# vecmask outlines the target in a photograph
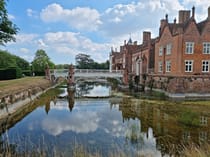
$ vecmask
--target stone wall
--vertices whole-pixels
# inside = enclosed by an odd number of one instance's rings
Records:
[[[24,100],[27,98],[31,98],[31,96],[43,91],[44,91],[44,88],[38,87],[34,87],[26,90],[18,91],[17,91],[4,96],[5,97],[0,98],[0,103],[2,107],[5,105],[10,105],[16,102]]]
[[[159,89],[167,93],[172,94],[196,94],[200,95],[205,94],[203,95],[209,94],[210,97],[210,76],[204,75],[197,75],[187,76],[185,75],[181,76],[163,75],[159,75],[151,74],[147,76],[146,85],[147,87],[151,87],[154,89]]]

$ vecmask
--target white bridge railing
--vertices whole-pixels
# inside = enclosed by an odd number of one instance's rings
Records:
[[[74,72],[74,77],[122,77],[123,75],[123,71],[121,70],[114,70],[110,72],[109,70],[105,70],[93,69],[75,69]],[[68,77],[68,74],[69,70],[67,69],[50,69],[50,73],[51,77],[53,74],[56,78],[59,77]]]

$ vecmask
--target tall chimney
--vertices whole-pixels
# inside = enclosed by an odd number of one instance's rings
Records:
[[[168,22],[168,14],[165,15],[166,22]]]
[[[180,24],[186,22],[190,17],[190,10],[180,10],[179,13],[179,22]]]
[[[151,32],[147,32],[145,30],[143,33],[143,43],[150,41],[151,37]]]
[[[174,24],[176,24],[176,17],[174,20]]]
[[[208,19],[210,19],[210,5],[208,8]]]
[[[195,7],[193,5],[192,10],[192,16],[194,19],[195,13]]]

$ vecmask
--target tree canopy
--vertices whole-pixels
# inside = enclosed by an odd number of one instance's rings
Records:
[[[79,53],[81,54],[76,55],[75,59],[76,61],[76,68],[81,69],[108,69],[109,67],[109,61],[107,61],[104,63],[99,63],[94,61],[90,56],[90,55]]]
[[[76,68],[81,69],[91,69],[91,67],[94,62],[94,60],[90,58],[90,55],[79,53],[81,54],[76,55],[75,59],[76,61]]]
[[[16,67],[18,67],[22,70],[27,70],[31,69],[29,67],[29,62],[28,62],[24,59],[20,57],[10,54],[9,52],[3,51],[0,50],[0,68]]]
[[[32,60],[32,65],[33,71],[38,72],[44,72],[46,67],[49,66],[50,68],[54,68],[54,64],[51,60],[50,62],[50,59],[45,51],[41,49],[40,49],[36,51],[35,57],[33,61]]]
[[[15,41],[15,36],[18,31],[18,27],[9,20],[8,15],[6,8],[5,9],[6,4],[5,0],[0,0],[0,44],[3,45],[8,42],[11,41]]]

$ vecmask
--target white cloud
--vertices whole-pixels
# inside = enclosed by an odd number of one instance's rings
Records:
[[[29,7],[26,11],[28,17],[31,17],[38,18],[38,12],[33,10],[30,8]]]
[[[208,7],[210,6],[209,0],[183,0],[183,4],[184,6],[188,6],[190,7],[187,9],[191,9],[194,5],[195,7],[195,16],[198,21],[205,20],[207,18],[208,14],[207,9],[208,11]]]
[[[40,48],[44,48],[48,47],[42,39],[38,39],[37,41],[39,49]]]
[[[100,19],[100,15],[97,10],[88,8],[88,7],[83,8],[79,7],[72,9],[64,9],[60,4],[54,3],[49,5],[46,8],[41,11],[40,15],[41,19],[45,22],[61,22],[68,23],[70,26],[79,30],[91,31],[95,31],[101,23]]]
[[[42,128],[50,134],[56,136],[61,134],[66,131],[72,131],[76,133],[88,133],[93,132],[97,130],[98,126],[99,119],[97,113],[95,112],[90,111],[86,111],[81,114],[80,112],[75,112],[62,118],[50,117],[49,116],[45,119],[43,120],[42,124]]]
[[[27,34],[23,33],[21,34],[17,34],[16,37],[16,43],[20,44],[21,43],[34,43],[34,40],[40,35],[36,34]]]
[[[29,53],[29,49],[25,48],[20,48],[20,52],[25,53],[25,54]]]
[[[64,54],[68,54],[72,57],[74,58],[76,54],[83,53],[89,54],[94,60],[101,62],[103,62],[106,60],[103,58],[107,58],[108,59],[109,44],[103,43],[102,44],[93,42],[92,40],[86,37],[81,35],[80,33],[68,32],[49,32],[45,34],[43,38],[43,43],[44,41],[45,45],[48,45],[48,49],[50,52],[53,51],[57,53],[58,54],[62,53]]]
[[[159,22],[161,18],[164,18],[166,13],[167,13],[174,18],[179,10],[183,8],[179,1],[175,0],[172,3],[171,0],[144,0],[134,3],[133,1],[132,3],[123,5],[124,4],[119,4],[107,9],[101,16],[101,19],[103,23],[103,25],[101,25],[100,30],[106,35],[110,37],[117,37],[125,35],[129,35],[131,33],[139,31],[139,30],[150,29],[156,30],[158,33]]]
[[[14,20],[15,18],[15,16],[11,14],[8,14],[8,18],[11,20]]]

